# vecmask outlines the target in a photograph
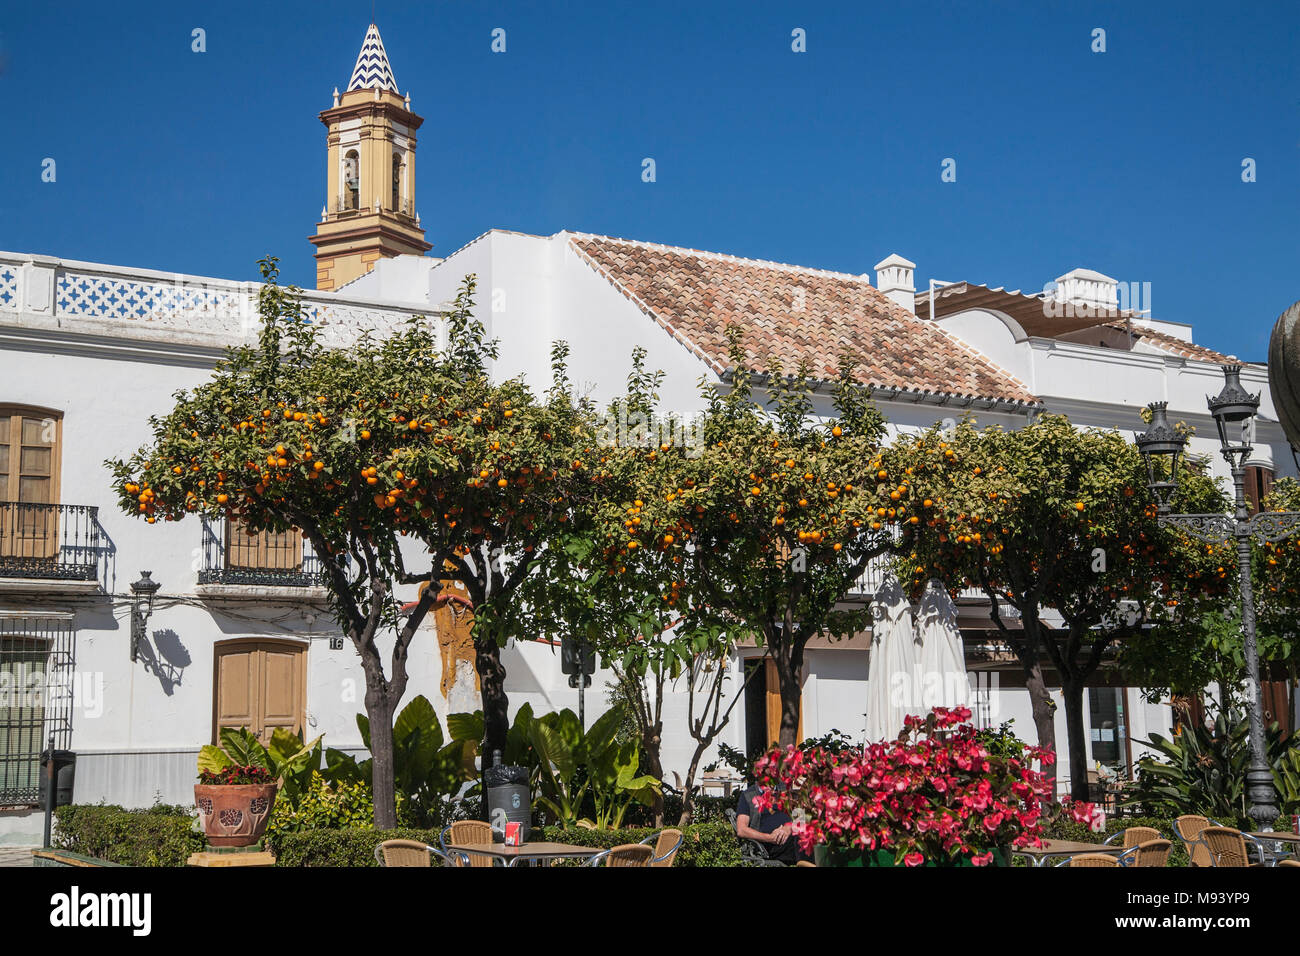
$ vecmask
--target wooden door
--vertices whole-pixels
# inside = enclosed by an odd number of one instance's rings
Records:
[[[57,551],[58,534],[57,519],[58,445],[61,421],[50,413],[0,408],[0,497],[5,512],[0,517],[0,556],[41,560],[53,558]]]
[[[246,728],[266,744],[277,726],[301,736],[304,726],[306,646],[283,641],[233,641],[217,644],[214,683],[214,743],[223,728]]]
[[[765,662],[766,712],[768,747],[776,745],[779,739],[781,716],[781,702],[779,678],[775,663],[769,657]],[[796,744],[804,739],[802,720],[802,699],[800,705]]]

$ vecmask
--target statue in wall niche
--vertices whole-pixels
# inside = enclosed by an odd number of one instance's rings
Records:
[[[466,713],[481,709],[479,679],[475,666],[475,650],[472,637],[473,609],[463,582],[444,578],[440,583],[440,591],[434,607],[434,619],[441,658],[442,672],[440,690],[448,704],[448,713]]]
[[[1293,449],[1300,449],[1300,300],[1285,310],[1275,323],[1271,336],[1268,355],[1268,367],[1269,385],[1278,419]]]

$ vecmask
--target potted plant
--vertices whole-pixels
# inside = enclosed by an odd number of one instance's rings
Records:
[[[212,847],[246,847],[257,843],[264,834],[278,788],[269,770],[253,765],[232,764],[219,771],[199,771],[199,783],[195,785],[195,802],[207,841]]]
[[[819,865],[860,866],[968,866],[1009,865],[1012,846],[1039,846],[1043,807],[1052,797],[1051,783],[1030,765],[1034,759],[1049,765],[1055,758],[1051,751],[1027,746],[1022,757],[1010,751],[994,755],[971,723],[968,708],[934,708],[927,717],[909,716],[898,739],[835,752],[820,746],[771,752],[756,763],[757,780],[765,790],[756,800],[789,813],[802,851],[814,854]],[[1088,823],[1096,813],[1092,804],[1071,804],[1067,810],[1077,820]]]
[[[279,786],[289,778],[299,785],[298,779],[319,763],[319,738],[306,745],[285,730],[277,729],[270,748],[265,747],[246,729],[225,728],[220,732],[221,746],[207,745],[200,750],[198,761],[199,781],[195,786],[195,802],[207,842],[214,847],[247,847],[258,843],[264,834],[275,802]]]

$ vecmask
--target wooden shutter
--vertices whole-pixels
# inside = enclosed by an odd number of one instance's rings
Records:
[[[214,687],[214,740],[219,739],[220,729],[245,727],[266,744],[277,726],[301,736],[304,726],[305,682],[305,654],[303,645],[279,642],[235,641],[217,645]]]
[[[1276,722],[1282,735],[1289,735],[1291,728],[1289,681],[1283,680],[1262,680],[1261,687],[1264,709],[1263,721],[1266,728]]]
[[[769,658],[765,660],[766,708],[768,747],[775,746],[779,741],[781,714],[781,701],[779,677],[774,661]],[[798,743],[804,739],[802,721],[802,701],[801,699],[796,738]]]
[[[1244,481],[1245,493],[1249,503],[1249,509],[1252,514],[1258,513],[1265,498],[1271,493],[1274,481],[1274,472],[1270,469],[1257,466],[1248,466],[1245,470]]]
[[[243,527],[236,523],[228,523],[226,538],[226,567],[265,570],[301,571],[304,546],[304,537],[301,532],[294,530],[283,532],[262,531],[256,535],[249,535]]]
[[[22,507],[26,505],[56,505],[58,500],[60,418],[54,413],[0,407],[0,498],[5,512],[0,517],[0,556],[23,558],[50,558],[55,555],[58,540],[57,509],[52,507]]]

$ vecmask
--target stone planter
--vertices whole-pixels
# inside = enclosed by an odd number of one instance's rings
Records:
[[[196,784],[195,789],[195,802],[207,841],[212,847],[245,847],[257,843],[264,835],[277,792],[277,784],[223,785]]]
[[[817,867],[853,867],[858,868],[895,867],[893,850],[858,850],[854,851],[834,850],[823,845],[814,847],[814,857]],[[995,847],[989,865],[995,867],[1010,866],[1010,847]],[[958,862],[946,862],[941,863],[928,860],[919,866],[924,867],[974,867],[969,861],[964,859]]]

